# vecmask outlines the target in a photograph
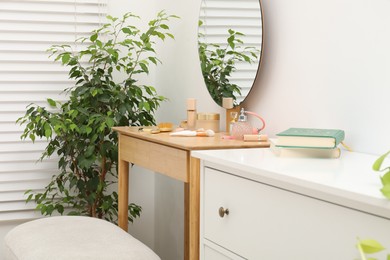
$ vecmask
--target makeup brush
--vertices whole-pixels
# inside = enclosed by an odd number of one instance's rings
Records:
[[[202,137],[211,137],[215,135],[215,133],[213,130],[207,129],[209,130],[201,131],[193,131],[187,130],[170,133],[171,136],[175,136],[192,137],[197,137],[195,136]]]

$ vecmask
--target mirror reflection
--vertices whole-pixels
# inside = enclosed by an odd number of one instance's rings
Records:
[[[252,87],[257,74],[262,53],[262,19],[261,4],[259,0],[202,0],[199,21],[198,41],[199,55],[203,77],[207,88],[212,98],[218,105],[222,106],[222,99],[225,97],[232,97],[234,101],[234,105],[239,105],[249,93]]]

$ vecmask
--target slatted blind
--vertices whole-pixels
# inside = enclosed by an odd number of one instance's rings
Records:
[[[200,14],[200,18],[203,22],[203,26],[199,27],[199,32],[203,33],[205,36],[201,41],[208,43],[215,43],[221,46],[226,46],[226,40],[228,37],[228,28],[245,34],[245,37],[240,38],[244,41],[244,46],[256,47],[260,51],[262,47],[262,20],[260,6],[260,0],[202,0]],[[258,63],[249,64],[247,63],[237,63],[237,71],[231,75],[230,81],[241,87],[242,96],[237,98],[237,102],[240,103],[247,94],[252,86],[257,73]]]
[[[20,137],[24,128],[14,123],[18,118],[24,115],[28,104],[33,103],[43,106],[47,106],[46,99],[50,98],[61,101],[66,100],[66,96],[60,93],[66,88],[72,86],[72,82],[68,78],[68,70],[52,60],[46,51],[52,44],[66,44],[73,45],[76,49],[84,46],[74,46],[75,39],[86,35],[100,25],[106,15],[107,9],[106,0],[0,0],[0,220],[29,219],[40,215],[34,211],[35,206],[32,202],[26,205],[24,192],[30,189],[38,191],[43,189],[49,182],[52,176],[57,170],[57,158],[37,162],[46,146],[46,140],[36,140],[34,144],[29,140],[22,141]]]

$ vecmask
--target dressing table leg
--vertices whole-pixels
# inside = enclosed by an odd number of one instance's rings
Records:
[[[189,194],[190,187],[189,183],[184,183],[184,260],[189,260],[190,250],[190,236],[189,238],[190,231],[190,227],[189,223],[190,219],[189,214],[190,216],[189,203],[190,199],[188,198],[190,197]]]
[[[185,229],[185,245],[184,243],[185,248],[184,259],[197,260],[199,259],[199,228],[200,206],[200,160],[196,158],[190,158],[189,177],[189,182],[185,184]]]
[[[127,232],[128,232],[128,204],[129,184],[128,185],[129,178],[129,162],[125,161],[121,159],[121,155],[120,152],[119,153],[118,166],[118,226]],[[119,143],[119,147],[120,145],[120,141]]]

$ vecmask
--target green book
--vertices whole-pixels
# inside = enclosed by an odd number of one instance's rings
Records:
[[[276,147],[313,148],[324,148],[322,149],[336,148],[338,144],[344,140],[345,134],[344,130],[334,129],[324,129],[302,128],[290,128],[286,130],[277,134],[278,139]]]

